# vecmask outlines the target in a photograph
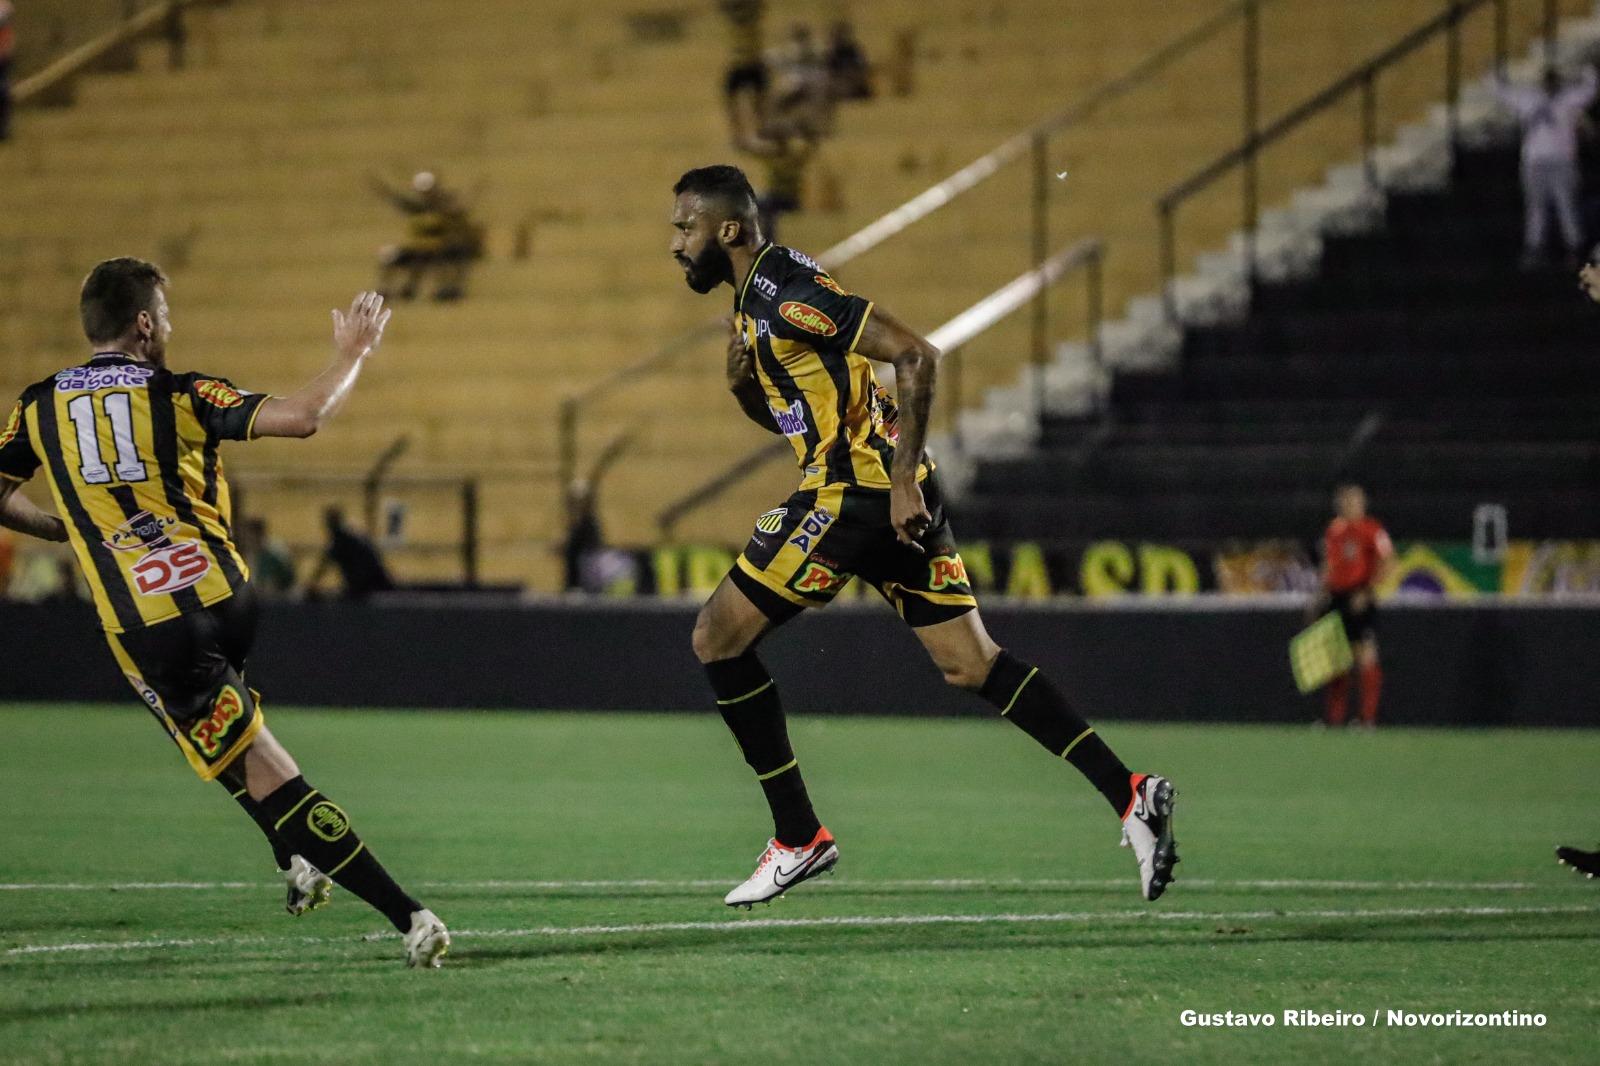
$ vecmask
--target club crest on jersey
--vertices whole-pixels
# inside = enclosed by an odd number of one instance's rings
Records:
[[[240,406],[244,401],[244,395],[224,382],[210,379],[196,381],[195,391],[200,397],[215,407],[229,409]]]
[[[759,274],[754,274],[752,280],[753,286],[764,296],[770,299],[777,297],[779,289],[777,282]]]
[[[930,560],[929,565],[930,570],[929,587],[931,591],[940,591],[953,586],[964,588],[969,587],[969,579],[963,562],[958,555],[953,556],[937,556]]]
[[[832,278],[825,274],[818,274],[814,276],[814,282],[820,286],[840,296],[849,296],[850,294],[841,288]]]
[[[195,586],[211,571],[211,562],[195,542],[182,542],[154,550],[129,569],[142,596],[168,595]]]
[[[805,331],[824,336],[834,336],[838,331],[836,324],[824,313],[808,304],[796,301],[787,301],[779,307],[779,315],[793,325]]]
[[[233,725],[246,716],[241,694],[232,685],[225,685],[215,700],[210,715],[195,723],[189,730],[189,736],[202,755],[209,759],[215,758],[220,752],[222,739]]]
[[[23,406],[20,399],[12,409],[5,425],[4,430],[0,432],[0,448],[10,444],[17,436],[21,428],[23,416]]]
[[[806,412],[803,400],[795,399],[790,405],[787,411],[781,411],[770,403],[768,406],[781,432],[787,437],[803,436],[807,431]]]
[[[834,592],[848,581],[851,575],[842,573],[815,559],[810,559],[805,565],[795,579],[793,585],[793,590],[801,594],[824,595]]]
[[[178,519],[153,515],[148,511],[143,511],[128,520],[111,533],[103,542],[105,546],[115,551],[148,550],[158,549],[170,545],[169,531],[178,524]]]
[[[809,553],[817,541],[834,521],[834,516],[824,508],[817,508],[809,513],[799,526],[795,534],[789,539],[788,544]]]
[[[787,513],[787,508],[780,507],[766,513],[759,517],[756,526],[758,531],[768,534],[775,534],[779,532],[782,526],[783,520]]]

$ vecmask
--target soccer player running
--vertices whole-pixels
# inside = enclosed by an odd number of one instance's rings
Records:
[[[1361,723],[1367,728],[1375,728],[1382,683],[1377,644],[1375,587],[1387,577],[1394,555],[1392,543],[1384,528],[1366,513],[1366,496],[1361,486],[1352,484],[1339,487],[1335,496],[1336,515],[1324,534],[1323,588],[1313,610],[1318,616],[1331,608],[1339,614],[1352,649],[1359,678]],[[1346,724],[1351,676],[1347,673],[1334,678],[1327,687],[1326,724],[1335,728]]]
[[[265,833],[288,884],[288,911],[296,916],[324,903],[335,882],[375,907],[402,933],[408,966],[436,967],[451,938],[436,916],[400,888],[354,831],[343,809],[307,783],[292,757],[264,725],[258,697],[242,677],[257,621],[257,603],[245,564],[232,539],[230,493],[218,452],[221,441],[310,436],[341,405],[380,339],[389,316],[377,294],[358,295],[347,313],[333,312],[336,355],[328,369],[294,394],[281,398],[243,392],[222,378],[167,369],[167,345],[171,332],[163,272],[152,263],[121,257],[95,266],[81,288],[80,313],[93,357],[26,389],[0,433],[0,525],[44,539],[70,542],[96,601],[104,633],[120,669],[202,779],[219,781]],[[45,513],[15,491],[43,465],[60,517]]]
[[[755,195],[743,172],[729,165],[690,170],[675,186],[673,253],[691,290],[704,295],[727,283],[735,294],[727,356],[727,383],[747,417],[768,431],[789,437],[804,477],[787,503],[761,516],[747,547],[698,615],[692,649],[707,671],[720,712],[762,786],[776,829],[752,876],[724,897],[731,907],[767,901],[835,866],[840,852],[813,810],[787,731],[777,688],[754,650],[760,639],[807,607],[824,607],[853,574],[877,588],[909,624],[949,683],[976,693],[1056,756],[1071,762],[1103,794],[1123,824],[1123,842],[1137,854],[1143,897],[1156,900],[1172,880],[1177,856],[1172,832],[1173,786],[1160,776],[1132,773],[1039,670],[1000,648],[986,632],[943,510],[937,474],[923,450],[940,353],[881,307],[843,290],[812,259],[764,239]],[[877,384],[869,359],[894,365],[900,406]]]

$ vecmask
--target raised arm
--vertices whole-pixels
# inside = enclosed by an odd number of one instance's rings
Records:
[[[745,415],[753,422],[770,433],[779,434],[781,430],[766,400],[765,392],[756,377],[754,355],[736,318],[729,318],[727,322],[729,330],[727,349],[726,376],[729,389],[739,403]]]
[[[356,382],[365,359],[378,347],[391,312],[383,308],[383,297],[367,291],[356,296],[347,314],[333,311],[336,356],[327,369],[310,383],[287,397],[273,397],[263,403],[254,421],[253,436],[309,438],[320,428],[323,422],[338,410]]]
[[[64,542],[68,540],[68,533],[63,520],[40,509],[27,498],[19,493],[20,483],[7,478],[0,478],[0,526],[30,536],[47,541]]]
[[[916,476],[922,461],[935,390],[939,351],[924,338],[908,328],[880,306],[873,307],[854,349],[862,355],[894,366],[899,413],[898,438],[891,470],[891,522],[900,541],[921,550],[915,541],[933,525]]]

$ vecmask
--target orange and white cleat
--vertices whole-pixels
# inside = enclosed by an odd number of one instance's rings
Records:
[[[820,829],[811,842],[800,848],[786,848],[775,839],[770,840],[753,874],[745,881],[727,894],[724,901],[728,906],[749,908],[759,902],[768,902],[798,884],[832,870],[838,861],[839,852],[832,834],[824,827]]]
[[[1142,896],[1149,901],[1157,900],[1173,880],[1173,868],[1179,860],[1172,828],[1172,815],[1176,791],[1166,779],[1155,775],[1136,775],[1133,779],[1133,801],[1123,819],[1122,847],[1132,847],[1139,864]]]

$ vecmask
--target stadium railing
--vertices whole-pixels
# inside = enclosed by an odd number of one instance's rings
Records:
[[[1085,280],[1085,295],[1090,325],[1089,346],[1092,360],[1098,370],[1101,357],[1099,326],[1103,317],[1101,272],[1105,247],[1102,241],[1090,238],[1065,248],[932,331],[926,339],[943,353],[940,362],[941,392],[947,406],[952,443],[957,450],[961,449],[960,412],[965,404],[961,383],[962,349],[1002,320],[1026,307],[1036,309],[1044,305],[1048,289],[1080,270]],[[661,537],[668,540],[679,520],[710,503],[763,466],[793,453],[789,441],[785,437],[768,443],[742,457],[664,509],[656,518]],[[1047,346],[1040,346],[1034,351],[1032,379],[1037,409],[1043,411]]]
[[[1237,0],[1169,41],[1131,69],[1104,82],[966,166],[823,252],[817,260],[832,272],[879,247],[918,222],[930,217],[1014,164],[1025,161],[1033,168],[1032,194],[1028,206],[1033,268],[1044,265],[1050,244],[1049,189],[1053,175],[1048,152],[1053,138],[1099,114],[1106,106],[1153,80],[1180,60],[1236,25],[1249,26],[1259,20],[1261,10],[1279,0]],[[656,351],[622,367],[562,401],[558,422],[558,491],[563,493],[577,474],[580,426],[584,410],[596,399],[645,382],[673,365],[680,357],[723,333],[721,317],[687,330]],[[1035,308],[1031,344],[1036,362],[1045,359],[1049,311],[1041,300]],[[1246,71],[1259,67],[1260,35],[1247,29],[1244,38],[1256,57],[1245,56]],[[1247,84],[1245,122],[1251,122],[1250,90]]]
[[[1255,279],[1257,264],[1256,236],[1260,226],[1260,168],[1264,151],[1357,92],[1360,97],[1360,144],[1367,184],[1378,186],[1378,78],[1419,53],[1424,47],[1443,37],[1445,41],[1444,68],[1445,102],[1449,117],[1450,149],[1454,151],[1462,80],[1462,38],[1468,20],[1486,9],[1493,14],[1494,69],[1503,70],[1508,57],[1510,0],[1453,0],[1445,10],[1265,127],[1258,127],[1253,114],[1247,121],[1246,135],[1240,143],[1173,186],[1157,200],[1161,288],[1168,320],[1177,323],[1179,316],[1174,282],[1178,272],[1178,211],[1181,206],[1236,170],[1242,171],[1241,227],[1245,236],[1244,260],[1247,280]],[[1545,56],[1552,57],[1559,14],[1559,0],[1541,0]],[[1248,74],[1249,82],[1259,81],[1257,74]]]
[[[78,78],[89,73],[125,71],[137,68],[137,45],[146,39],[165,38],[169,47],[169,66],[176,70],[184,66],[186,34],[183,15],[189,8],[224,5],[229,0],[166,0],[129,13],[121,24],[68,51],[36,73],[19,81],[13,88],[13,103],[18,106],[69,106],[75,101]]]

